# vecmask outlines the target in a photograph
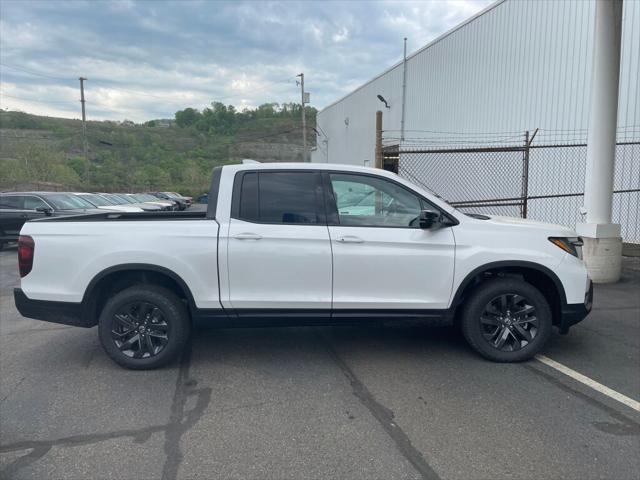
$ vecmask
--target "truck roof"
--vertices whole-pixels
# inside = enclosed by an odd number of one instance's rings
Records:
[[[376,168],[352,165],[324,163],[309,163],[293,162],[289,163],[279,162],[269,162],[261,163],[258,162],[254,163],[247,163],[222,166],[226,170],[238,171],[262,169],[266,170],[271,169],[288,170],[286,169],[297,170],[323,170],[373,173],[386,176],[395,177],[395,173]]]

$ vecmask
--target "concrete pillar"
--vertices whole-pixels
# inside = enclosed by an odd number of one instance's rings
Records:
[[[586,221],[577,225],[577,232],[583,237],[585,244],[583,251],[586,265],[592,280],[597,283],[618,282],[621,271],[621,258],[622,240],[620,236],[620,225],[611,223],[612,198],[615,160],[617,115],[622,15],[622,0],[596,0],[596,9],[593,66],[587,148],[587,162],[585,186],[585,199]]]

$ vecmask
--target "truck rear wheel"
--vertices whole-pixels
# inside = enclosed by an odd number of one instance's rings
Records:
[[[99,320],[99,335],[101,343],[107,354],[117,363],[126,368],[140,370],[158,368],[176,360],[182,351],[188,339],[190,331],[190,323],[186,308],[180,299],[172,292],[161,287],[150,285],[139,285],[130,287],[118,293],[108,300],[101,313]]]
[[[467,300],[462,310],[461,321],[462,331],[468,343],[483,357],[497,362],[520,362],[531,358],[541,350],[547,341],[552,331],[552,316],[550,308],[544,296],[532,285],[517,278],[503,278],[480,284]]]

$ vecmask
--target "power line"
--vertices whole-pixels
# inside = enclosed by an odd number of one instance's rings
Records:
[[[24,101],[36,103],[52,103],[56,104],[69,103],[74,103],[74,104],[78,101],[74,100],[75,101],[69,100],[37,100],[14,96],[8,94],[0,93],[1,98],[2,97],[6,97]]]
[[[62,77],[53,76],[36,72],[32,70],[21,67],[16,66],[7,64],[3,62],[0,62],[0,65],[12,69],[33,75],[41,77],[46,78],[57,80],[67,81],[71,81],[71,79]]]
[[[93,83],[100,85],[107,89],[132,93],[162,100],[176,104],[183,104],[189,101],[176,99],[174,97],[164,96],[154,94],[139,90],[110,85],[108,80],[95,79]],[[54,76],[43,74],[23,67],[7,64],[1,61],[0,65],[26,73],[41,77],[69,82],[75,79]],[[269,89],[273,89],[280,82],[288,82],[294,79],[296,77],[287,77],[287,78],[273,82],[268,85],[258,89],[253,89],[251,93],[261,92]],[[206,95],[211,95],[215,101],[234,99],[242,96],[242,94],[232,95],[223,97],[206,93]]]
[[[136,90],[129,89],[118,87],[109,86],[105,85],[104,89],[105,88],[118,91],[122,91],[150,97],[167,101],[167,97],[164,97],[149,93]],[[92,83],[95,83],[99,85],[102,84],[104,85],[108,82],[100,80],[96,80]]]

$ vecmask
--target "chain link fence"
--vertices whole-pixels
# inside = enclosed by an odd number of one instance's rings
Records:
[[[391,146],[395,139],[386,137],[385,164],[395,161],[400,175],[435,192],[451,204],[464,211],[527,218],[571,226],[584,220],[581,209],[584,203],[584,188],[586,165],[586,141],[576,141],[576,136],[584,136],[586,132],[559,133],[542,131],[536,138],[536,132],[530,137],[528,132],[501,142],[495,142],[489,136],[488,145],[480,146],[477,140],[467,144],[462,138],[452,142],[450,138],[434,140],[412,138]],[[640,135],[635,135],[637,130],[625,130],[617,146],[612,215],[613,222],[621,224],[623,241],[640,244]]]

